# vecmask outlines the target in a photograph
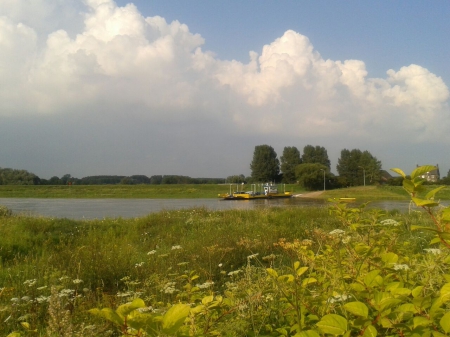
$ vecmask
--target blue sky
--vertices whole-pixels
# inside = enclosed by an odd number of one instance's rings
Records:
[[[416,164],[439,164],[443,176],[450,169],[449,146],[450,111],[449,107],[450,3],[446,1],[222,1],[141,1],[85,0],[36,0],[32,4],[24,0],[4,0],[0,5],[0,115],[1,167],[26,169],[44,178],[68,173],[76,177],[100,174],[181,174],[196,177],[224,177],[235,174],[250,174],[249,166],[255,145],[268,144],[281,156],[284,146],[295,146],[301,151],[307,144],[324,146],[328,152],[334,173],[341,150],[356,148],[369,151],[381,161],[385,170],[396,166],[410,172]]]

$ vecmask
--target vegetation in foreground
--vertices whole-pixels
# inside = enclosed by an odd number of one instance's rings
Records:
[[[450,331],[450,278],[449,273],[450,209],[440,209],[435,198],[438,188],[421,197],[420,170],[415,170],[403,183],[416,206],[423,209],[406,215],[365,209],[364,205],[355,209],[341,203],[334,203],[330,209],[287,209],[277,208],[255,211],[210,212],[204,209],[178,212],[165,212],[134,220],[75,221],[14,217],[4,210],[1,220],[1,262],[0,318],[6,333],[11,335],[72,336],[354,336],[447,336]]]

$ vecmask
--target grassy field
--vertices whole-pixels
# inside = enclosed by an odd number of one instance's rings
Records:
[[[182,301],[198,302],[200,295],[206,296],[212,292],[208,287],[214,285],[215,292],[229,294],[231,306],[251,305],[254,297],[245,294],[253,287],[267,287],[268,301],[276,292],[264,273],[266,267],[283,268],[292,264],[290,245],[304,241],[309,246],[314,235],[320,239],[309,248],[316,253],[327,233],[337,228],[344,228],[340,219],[330,214],[326,208],[271,208],[251,211],[212,211],[197,209],[155,213],[142,218],[77,221],[65,219],[36,218],[21,216],[0,216],[0,319],[5,333],[24,330],[20,323],[26,322],[39,332],[33,336],[53,336],[58,334],[47,334],[49,322],[55,321],[66,329],[77,329],[77,336],[110,336],[111,326],[93,318],[86,311],[91,308],[114,307],[139,296],[151,305],[163,309],[167,304]],[[428,225],[430,221],[417,214],[406,215],[392,212],[381,219],[394,218],[404,225],[396,242],[400,244],[407,240],[412,254],[422,251],[428,239],[411,235],[406,229],[411,223]],[[220,320],[216,325],[217,329],[238,329],[234,336],[247,336],[244,332],[252,328],[248,325],[256,316],[241,317],[244,313],[233,308],[230,312],[242,313],[231,320],[230,326],[221,327]],[[59,312],[69,315],[65,321],[54,312],[59,304]],[[52,291],[57,291],[59,295],[52,298]],[[88,326],[95,330],[89,333]],[[250,263],[256,267],[249,269]],[[199,326],[203,324],[200,316]]]
[[[202,184],[203,185],[91,185],[57,186],[41,186],[37,185],[27,186],[22,186],[0,185],[0,198],[154,198],[170,199],[191,198],[217,198],[218,194],[226,193],[230,191],[229,185]],[[353,197],[363,200],[408,200],[409,196],[402,187],[396,186],[361,186],[334,190],[328,190],[316,197],[321,199],[347,197]],[[284,190],[289,191],[295,194],[306,193],[299,185],[288,185],[278,187]],[[450,200],[450,188],[445,188],[436,195],[440,200]],[[239,190],[252,190],[252,185],[239,186]],[[437,187],[435,186],[426,186],[427,191]],[[236,190],[237,186],[232,184],[232,191]]]
[[[75,185],[71,186],[33,185],[28,186],[12,185],[0,185],[0,198],[154,198],[174,199],[187,198],[217,198],[218,194],[228,193],[230,190],[230,185],[204,184],[190,184],[186,185],[178,184],[170,185]],[[284,190],[296,193],[300,193],[304,191],[299,185],[287,185]],[[238,186],[240,190],[252,190],[252,185],[231,185],[232,191],[236,191]],[[279,188],[284,189],[280,184]]]

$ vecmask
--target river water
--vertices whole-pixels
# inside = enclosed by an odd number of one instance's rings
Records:
[[[158,212],[164,210],[172,210],[189,209],[203,207],[212,210],[221,210],[236,209],[247,210],[268,207],[327,207],[326,201],[304,198],[273,199],[253,200],[240,200],[200,199],[50,199],[28,198],[0,198],[0,205],[4,205],[11,209],[14,213],[20,213],[35,216],[42,216],[58,218],[81,219],[92,219],[115,218],[119,217],[126,218],[140,217],[154,212]],[[377,208],[385,210],[391,210],[396,209],[400,211],[407,211],[410,205],[408,201],[375,201],[368,204],[372,208]]]

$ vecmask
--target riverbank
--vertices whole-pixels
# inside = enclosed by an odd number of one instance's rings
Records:
[[[68,186],[36,185],[26,186],[0,185],[0,198],[50,198],[73,199],[108,199],[112,198],[131,199],[182,199],[205,198],[217,198],[218,194],[228,193],[230,190],[230,185],[202,184],[196,184],[180,185],[78,185]],[[401,186],[362,186],[332,190],[310,192],[295,184],[278,185],[281,191],[288,191],[299,197],[321,199],[348,197],[356,198],[359,200],[409,200],[409,196]],[[437,197],[441,200],[450,200],[450,188],[446,188],[438,192]],[[252,189],[252,185],[248,184],[246,185],[231,185],[231,191],[242,190],[246,191]],[[438,187],[434,185],[425,187],[428,190]]]

